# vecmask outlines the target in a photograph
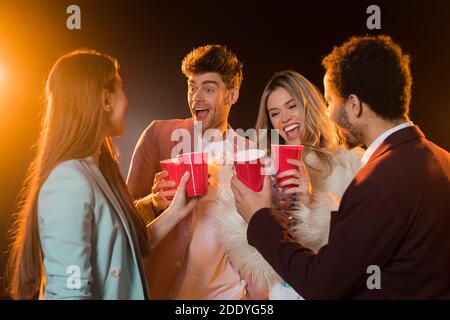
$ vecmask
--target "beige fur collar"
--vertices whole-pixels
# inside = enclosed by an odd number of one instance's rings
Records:
[[[216,233],[225,249],[234,268],[239,271],[242,277],[246,279],[252,279],[259,290],[267,290],[274,282],[282,280],[279,276],[254,247],[249,245],[247,239],[247,225],[236,210],[230,184],[233,173],[232,165],[209,165],[211,177],[207,195],[200,201],[195,210],[206,210],[217,218],[217,228]],[[363,152],[359,150],[346,151],[342,148],[338,148],[333,152],[335,156],[335,163],[332,174],[321,181],[311,179],[316,189],[314,202],[309,208],[304,206],[292,213],[298,222],[290,231],[293,237],[299,242],[316,252],[328,241],[330,211],[337,210],[339,200],[356,172],[359,165],[359,160]],[[311,152],[307,163],[318,165],[318,161]]]

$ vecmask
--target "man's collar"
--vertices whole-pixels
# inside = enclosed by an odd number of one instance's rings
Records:
[[[412,125],[413,126],[408,126],[402,129],[398,130],[387,137],[385,139],[373,153],[369,159],[368,164],[385,153],[399,145],[410,141],[418,139],[425,138],[425,136],[418,126]]]
[[[376,138],[368,147],[360,161],[360,168],[364,167],[375,152],[380,146],[386,138],[387,138],[394,133],[402,129],[413,126],[415,124],[411,123],[413,122],[407,121],[393,127],[385,131]]]

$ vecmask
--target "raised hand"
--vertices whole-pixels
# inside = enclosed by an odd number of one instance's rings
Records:
[[[154,178],[154,182],[152,188],[152,195],[151,195],[153,207],[158,211],[166,209],[171,203],[176,191],[175,189],[168,189],[175,187],[176,184],[175,181],[170,180],[168,181],[165,180],[169,175],[167,171],[161,171],[156,174]]]
[[[289,177],[291,178],[282,181],[278,186],[282,188],[291,185],[295,186],[282,190],[285,195],[296,194],[296,198],[297,202],[302,204],[307,205],[311,204],[312,200],[312,188],[309,175],[307,171],[303,162],[298,160],[292,159],[288,159],[287,162],[295,166],[299,169],[293,169],[285,171],[277,175],[278,179]]]

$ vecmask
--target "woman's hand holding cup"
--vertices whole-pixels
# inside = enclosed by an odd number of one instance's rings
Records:
[[[277,175],[277,179],[280,180],[279,187],[283,189],[283,193],[287,195],[296,194],[296,199],[297,205],[301,203],[307,206],[312,203],[312,188],[309,175],[302,160],[298,160],[292,159],[287,160],[288,163],[297,167],[297,169],[293,169],[287,170],[282,172]]]

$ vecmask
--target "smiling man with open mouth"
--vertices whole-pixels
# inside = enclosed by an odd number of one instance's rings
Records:
[[[229,129],[228,118],[232,105],[238,100],[243,66],[234,53],[225,46],[219,45],[207,45],[193,49],[183,60],[181,68],[187,79],[187,99],[192,118],[153,121],[143,133],[135,149],[127,181],[128,187],[138,206],[149,209],[149,221],[170,204],[174,191],[169,189],[174,181],[166,181],[167,175],[161,171],[159,161],[171,158],[172,153],[179,141],[171,141],[172,133],[177,129],[190,134],[190,144],[194,139],[194,121],[202,126],[202,150],[208,153],[208,157],[218,163],[224,163],[227,156],[232,154],[244,139]],[[212,218],[214,214],[199,206],[192,215],[188,216],[179,223],[152,252],[146,262],[146,270],[151,298],[156,299],[221,299],[226,300],[249,299],[247,282],[230,262],[217,234],[218,223]],[[214,141],[207,139],[214,128]],[[194,151],[195,145],[188,151],[183,148],[183,152]]]
[[[237,100],[239,95],[239,88],[235,87],[229,88],[222,78],[220,74],[216,72],[194,73],[191,74],[186,70],[188,77],[188,101],[191,113],[196,121],[202,122],[202,128],[203,132],[209,129],[217,129],[224,133],[227,128],[228,117],[231,107]]]

